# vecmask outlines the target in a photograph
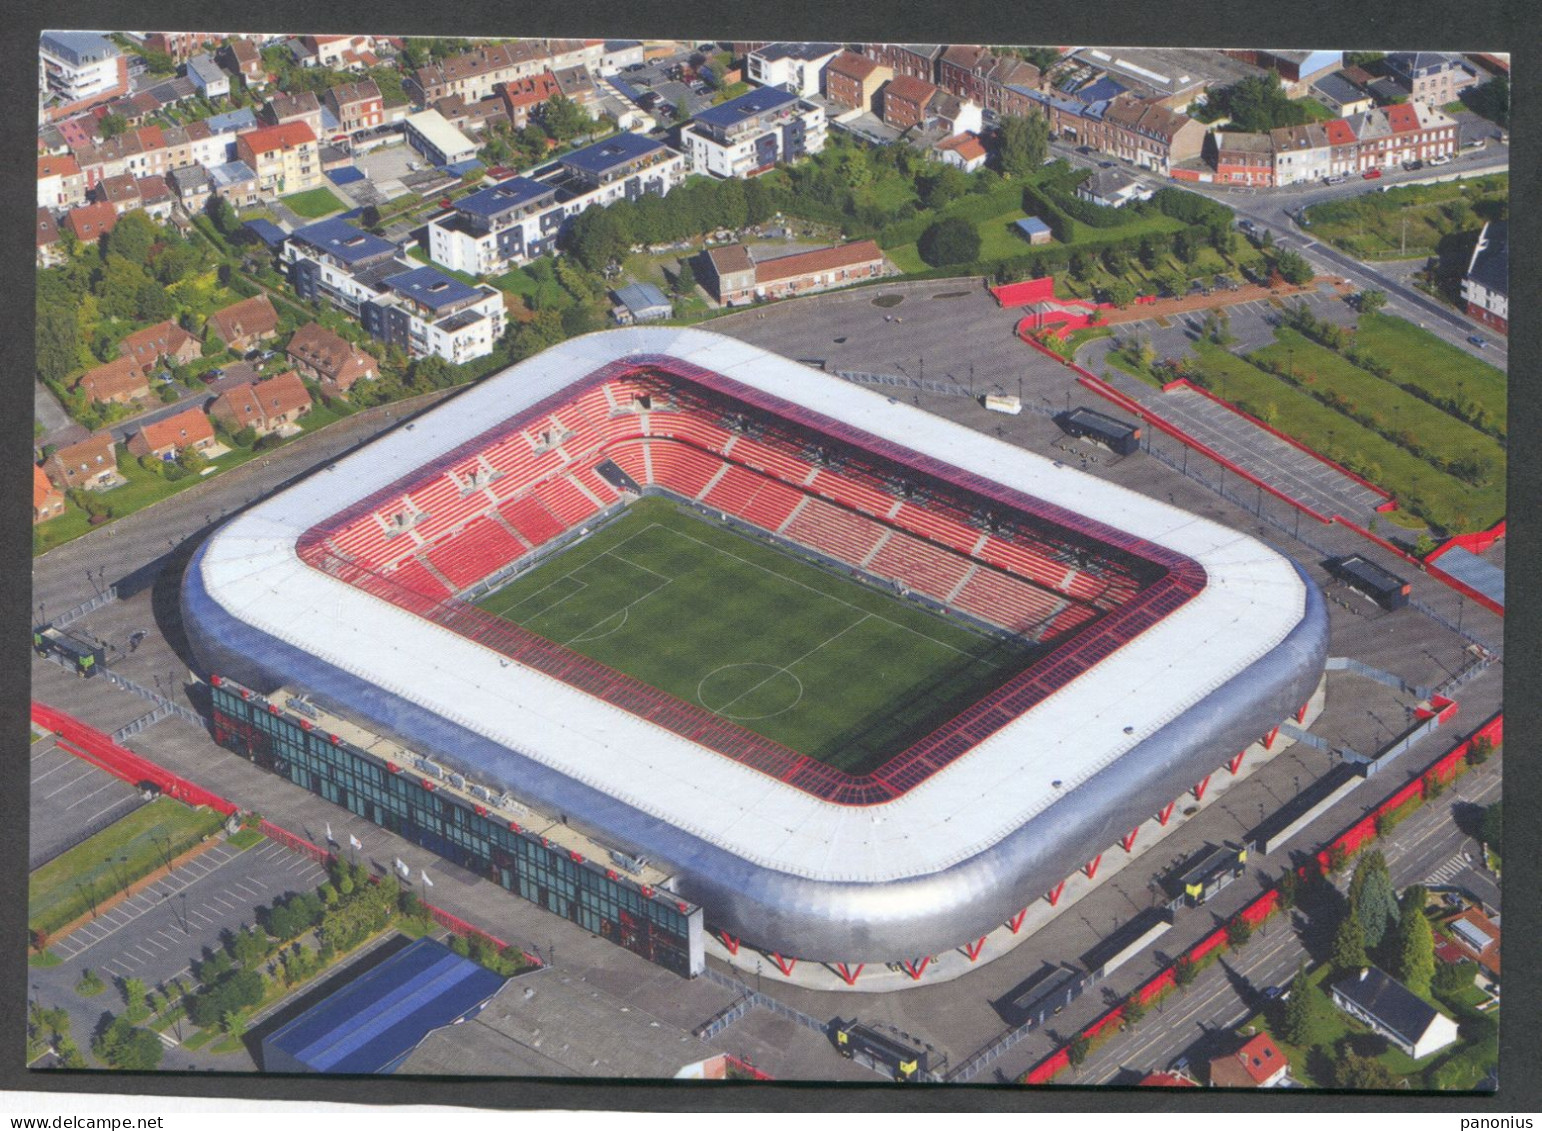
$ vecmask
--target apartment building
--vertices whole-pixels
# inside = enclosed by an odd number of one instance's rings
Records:
[[[256,174],[259,192],[269,195],[283,195],[307,190],[322,183],[322,173],[317,136],[304,122],[295,121],[239,134],[237,138],[237,157]]]
[[[764,87],[699,113],[682,131],[682,142],[687,148],[692,168],[723,178],[753,176],[781,162],[789,162],[822,151],[826,137],[826,121],[823,107],[788,91]]]

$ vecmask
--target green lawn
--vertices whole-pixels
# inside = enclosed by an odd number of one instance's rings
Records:
[[[1474,488],[1439,470],[1359,423],[1321,403],[1307,393],[1208,342],[1195,343],[1196,358],[1190,362],[1213,392],[1334,460],[1352,468],[1396,495],[1402,504],[1426,510],[1449,529],[1469,530],[1487,527],[1504,514],[1503,482],[1483,489]]]
[[[282,197],[281,202],[301,217],[309,219],[317,219],[346,210],[346,204],[324,185],[316,188]]]
[[[1355,349],[1371,355],[1392,370],[1396,382],[1415,386],[1437,397],[1461,396],[1470,399],[1483,407],[1489,418],[1502,432],[1507,431],[1507,376],[1505,372],[1403,319],[1380,314],[1371,314],[1360,317],[1355,338]]]
[[[627,515],[483,602],[482,607],[694,705],[706,708],[808,756],[856,774],[865,772],[1009,678],[1028,661],[1030,653],[717,525],[658,498],[635,503]]]
[[[1312,235],[1362,259],[1422,258],[1436,252],[1443,238],[1461,232],[1475,232],[1487,218],[1493,218],[1508,199],[1508,176],[1501,175],[1474,180],[1394,187],[1385,192],[1370,192],[1313,206],[1305,213]]]
[[[222,817],[208,808],[196,810],[164,796],[140,808],[37,869],[29,877],[28,926],[52,932],[91,910],[93,902],[100,903],[136,880],[143,877],[221,827]]]

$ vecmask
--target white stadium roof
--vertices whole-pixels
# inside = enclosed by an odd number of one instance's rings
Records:
[[[256,506],[221,529],[203,551],[202,580],[210,596],[238,620],[754,864],[818,881],[876,883],[930,875],[990,848],[1278,646],[1303,618],[1307,589],[1291,562],[1250,537],[732,339],[694,330],[635,327],[573,339],[479,384],[432,412]],[[832,804],[713,752],[307,566],[297,557],[296,542],[306,530],[608,363],[633,354],[667,354],[1175,551],[1201,564],[1208,578],[1202,591],[1176,611],[902,796],[868,808]]]

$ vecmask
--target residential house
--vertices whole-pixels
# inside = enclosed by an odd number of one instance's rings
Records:
[[[507,109],[502,100],[496,97],[490,97],[467,104],[458,94],[436,101],[432,108],[453,127],[467,134],[479,133],[492,123],[511,124]]]
[[[302,66],[336,70],[355,71],[375,65],[379,61],[374,52],[375,44],[374,37],[367,35],[304,35],[292,43],[291,49]]]
[[[580,66],[553,69],[552,73],[563,97],[585,111],[592,114],[601,101],[601,94],[587,68]]]
[[[962,132],[943,138],[932,146],[933,155],[943,163],[952,165],[967,173],[974,172],[985,165],[987,153],[976,132]]]
[[[384,109],[383,98],[374,80],[364,80],[357,83],[344,84],[330,88],[325,94],[326,105],[332,112],[342,132],[349,134],[381,125],[384,121]]]
[[[37,202],[39,207],[54,209],[70,208],[86,202],[86,180],[74,155],[65,154],[61,156],[40,156],[37,165]]]
[[[703,283],[721,305],[733,306],[759,299],[768,300],[815,293],[890,274],[892,270],[878,245],[870,239],[756,262],[747,248],[737,245],[708,249],[700,258],[703,269]]]
[[[1316,80],[1311,87],[1311,96],[1328,108],[1337,116],[1341,118],[1367,111],[1374,107],[1376,101],[1366,90],[1352,81],[1344,71],[1340,70]]]
[[[126,441],[126,448],[133,455],[167,461],[174,460],[187,448],[203,453],[216,446],[216,437],[209,418],[200,408],[190,408],[173,416],[146,424]]]
[[[502,104],[509,119],[515,129],[524,129],[538,109],[559,92],[560,88],[555,76],[550,70],[543,70],[536,74],[517,80],[501,84],[496,89],[496,96]]]
[[[831,102],[863,111],[881,112],[879,90],[894,77],[894,70],[875,59],[849,51],[843,51],[832,58],[825,68],[825,96]]]
[[[1104,207],[1122,207],[1133,200],[1149,199],[1152,194],[1150,190],[1143,187],[1137,179],[1115,168],[1099,169],[1094,171],[1076,187],[1077,197],[1090,203]]]
[[[38,267],[48,267],[64,262],[65,256],[60,241],[60,229],[54,215],[46,208],[39,207],[37,211],[36,228],[36,262]]]
[[[169,55],[178,63],[185,63],[200,52],[219,43],[221,36],[209,33],[193,32],[151,32],[144,37],[144,46],[149,51]]]
[[[47,120],[57,121],[95,104],[108,101],[129,92],[128,61],[114,43],[98,33],[82,31],[47,31],[39,39],[39,90],[43,113]]]
[[[210,405],[209,416],[221,423],[232,433],[250,427],[259,435],[291,430],[312,405],[311,396],[300,377],[291,370],[266,380],[239,386],[223,393]]]
[[[1273,187],[1275,170],[1273,143],[1268,133],[1227,132],[1217,131],[1210,135],[1214,147],[1215,181],[1220,184],[1239,184],[1257,187]]]
[[[64,491],[76,488],[99,490],[111,488],[123,481],[117,469],[116,446],[111,433],[104,431],[90,435],[85,439],[58,449],[44,461],[43,468],[49,480]]]
[[[252,167],[243,161],[233,161],[207,168],[212,194],[226,200],[233,208],[240,209],[254,206],[260,201],[260,194],[258,178]]]
[[[373,356],[334,332],[312,321],[294,333],[286,349],[288,360],[301,375],[320,381],[327,392],[346,395],[357,381],[374,379],[379,373],[379,363]]]
[[[1457,1023],[1378,968],[1368,967],[1330,986],[1330,996],[1335,1006],[1366,1024],[1416,1061],[1455,1043],[1458,1036]]]
[[[631,66],[645,64],[645,49],[642,41],[630,40],[611,40],[603,42],[599,61],[593,68],[597,74],[604,76],[620,72]]]
[[[201,96],[210,100],[228,96],[231,90],[229,74],[218,66],[214,59],[208,54],[198,54],[187,60],[186,75]]]
[[[234,353],[243,353],[276,335],[278,326],[278,315],[267,295],[263,294],[234,303],[211,314],[207,323],[219,340]]]
[[[256,174],[259,192],[270,195],[285,195],[310,189],[323,183],[317,134],[304,122],[294,121],[237,135],[237,156]]]
[[[427,107],[442,98],[458,94],[469,103],[477,101],[493,93],[498,85],[530,77],[550,67],[550,61],[543,44],[536,40],[517,40],[512,42],[481,46],[420,68],[405,81],[409,93],[418,105]]]
[[[1211,1060],[1209,1068],[1210,1086],[1221,1088],[1247,1088],[1260,1089],[1282,1087],[1288,1079],[1289,1061],[1267,1032],[1261,1032],[1248,1040],[1234,1053]]]
[[[805,98],[822,93],[826,65],[842,51],[839,45],[828,43],[812,43],[776,42],[750,52],[746,56],[745,74],[748,81],[763,86],[783,89]]]
[[[978,104],[959,97],[945,90],[939,90],[930,100],[925,109],[924,125],[927,130],[935,131],[944,136],[949,136],[966,133],[978,134],[983,128],[982,108]]]
[[[554,72],[578,67],[586,71],[597,68],[606,51],[604,40],[592,39],[549,39],[544,42],[549,65]]]
[[[941,87],[958,97],[1002,115],[1021,115],[1026,108],[1015,87],[1035,88],[1040,85],[1042,77],[1037,67],[1013,56],[996,54],[983,47],[972,45],[955,45],[948,48],[939,59],[936,82]]]
[[[102,404],[129,404],[136,400],[149,397],[150,389],[145,375],[132,357],[120,357],[88,370],[76,381],[75,388],[85,393],[92,402]]]
[[[1155,102],[1124,96],[1113,99],[1108,108],[1106,118],[1115,128],[1112,148],[1104,150],[1137,166],[1165,175],[1169,173],[1172,165],[1200,157],[1207,132],[1205,126],[1184,114],[1177,113]]]
[[[671,302],[658,287],[650,283],[633,282],[612,291],[612,316],[621,326],[660,320],[670,316],[673,309]]]
[[[139,195],[141,209],[154,220],[163,222],[170,219],[176,198],[166,176],[152,175],[137,179],[136,185]]]
[[[790,92],[770,87],[757,89],[701,112],[681,132],[682,143],[688,148],[693,169],[723,178],[755,176],[781,162],[791,162],[823,150],[826,137],[826,122],[823,108]]]
[[[70,210],[64,224],[82,244],[95,241],[112,230],[115,225],[118,214],[117,209],[110,203],[103,202],[83,205]]]
[[[882,94],[883,104],[882,119],[887,124],[901,130],[921,127],[926,120],[926,107],[938,92],[939,88],[931,83],[901,73],[883,87]]]
[[[64,513],[66,501],[64,494],[49,479],[41,467],[34,464],[33,520],[36,524],[58,516]]]
[[[861,54],[889,68],[895,77],[903,75],[932,83],[937,82],[939,61],[945,49],[945,45],[933,44],[910,44],[868,43],[861,46]]]
[[[1274,164],[1273,184],[1278,187],[1317,181],[1330,175],[1332,148],[1326,129],[1316,122],[1302,125],[1277,128],[1269,132]]]
[[[1452,155],[1458,150],[1459,132],[1457,122],[1435,105],[1420,100],[1376,109],[1341,120],[1353,134],[1355,140],[1352,162],[1333,168],[1335,173],[1361,173],[1372,168],[1392,169],[1410,160],[1428,161],[1435,157]],[[1332,145],[1334,128],[1339,122],[1325,123]]]
[[[325,131],[321,104],[314,92],[303,91],[293,94],[281,92],[275,93],[261,109],[259,116],[262,126],[278,126],[299,122],[309,127],[315,137],[321,138]]]
[[[201,212],[206,206],[211,193],[212,185],[208,171],[202,164],[174,170],[167,175],[172,190],[186,212],[191,215]]]
[[[1491,221],[1485,223],[1480,232],[1461,285],[1461,293],[1467,313],[1500,333],[1508,334],[1508,221]]]
[[[131,174],[123,174],[105,179],[94,186],[92,194],[95,201],[109,203],[120,216],[125,213],[141,207],[140,193],[137,179]]]
[[[132,333],[119,343],[120,355],[131,359],[143,371],[150,372],[165,359],[173,365],[184,365],[202,357],[202,349],[198,339],[170,319]]]
[[[1456,100],[1461,91],[1476,84],[1478,78],[1474,68],[1459,55],[1437,52],[1392,52],[1384,58],[1382,65],[1387,75],[1406,97],[1437,107],[1442,107]]]
[[[220,65],[233,75],[238,75],[243,78],[249,89],[266,84],[267,77],[261,56],[256,46],[246,39],[238,38],[218,49],[214,58]]]
[[[1468,907],[1444,921],[1458,952],[1464,957],[1477,963],[1487,975],[1497,982],[1501,974],[1501,928],[1477,907]]]
[[[436,110],[428,109],[411,115],[406,119],[405,132],[407,143],[430,163],[441,168],[458,164],[475,158],[480,146],[448,122]]]
[[[1287,96],[1293,99],[1305,96],[1313,83],[1343,66],[1343,51],[1317,50],[1276,50],[1242,49],[1238,50],[1223,50],[1224,54],[1277,74]]]

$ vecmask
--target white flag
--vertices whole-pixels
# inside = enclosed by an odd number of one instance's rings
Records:
[[[351,846],[355,849],[362,849],[363,845],[356,837],[349,833],[349,841]]]
[[[410,878],[410,869],[408,865],[399,858],[396,858],[395,863],[397,870],[405,877]]]
[[[329,821],[326,825],[326,839],[328,843],[335,843],[335,840]]]
[[[421,875],[424,884],[430,887],[434,886],[433,882],[425,870],[420,870]]]

